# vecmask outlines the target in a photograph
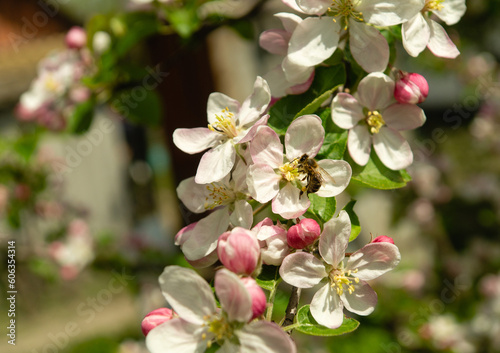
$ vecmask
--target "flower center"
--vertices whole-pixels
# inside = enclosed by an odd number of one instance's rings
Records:
[[[218,132],[226,135],[230,138],[235,138],[238,134],[236,127],[236,123],[235,119],[234,114],[230,112],[227,107],[221,111],[221,115],[215,114],[217,121],[212,124],[208,124],[208,128],[212,131]]]
[[[353,19],[360,22],[363,22],[363,16],[362,12],[355,11],[355,5],[357,5],[357,0],[334,0],[331,6],[328,8],[327,13],[330,16],[336,17],[340,17],[345,30],[348,26],[348,22],[349,18]]]
[[[225,316],[221,315],[222,316],[210,316],[212,317],[206,316],[204,318],[205,322],[202,326],[207,327],[208,332],[213,333],[215,337],[214,340],[217,341],[221,341],[232,338],[233,334],[233,328],[227,320]],[[207,347],[210,348],[213,342],[212,340],[207,340]],[[204,332],[201,339],[206,340],[207,336]]]
[[[204,208],[208,210],[222,205],[231,203],[235,196],[233,191],[222,184],[216,183],[212,183],[205,186],[208,191],[208,195],[204,204]]]
[[[352,273],[357,273],[359,269],[344,271],[342,262],[341,268],[333,269],[329,274],[330,283],[332,288],[336,287],[336,291],[339,296],[343,294],[344,290],[344,285],[350,295],[356,290],[352,283],[359,283],[359,278],[351,276]]]
[[[366,118],[367,123],[370,127],[370,132],[373,134],[379,133],[380,129],[386,124],[382,117],[382,115],[377,111],[370,111],[369,110],[367,120]]]
[[[52,91],[50,92],[56,93],[59,91],[60,85],[54,78],[52,75],[48,75],[44,83],[47,90]]]
[[[278,168],[283,178],[290,182],[295,180],[295,179],[299,178],[300,174],[298,170],[296,160],[294,160],[294,161],[286,163]]]
[[[443,9],[445,5],[441,4],[446,0],[426,0],[426,2],[422,11],[424,13],[430,11],[438,11]]]

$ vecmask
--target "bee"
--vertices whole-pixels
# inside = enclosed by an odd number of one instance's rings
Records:
[[[310,193],[315,193],[321,188],[322,184],[326,181],[331,182],[335,182],[332,176],[317,164],[316,160],[309,158],[308,154],[303,154],[302,156],[295,159],[294,161],[297,166],[298,171],[306,176],[301,181],[306,181],[306,185],[301,189],[300,196],[305,192]]]

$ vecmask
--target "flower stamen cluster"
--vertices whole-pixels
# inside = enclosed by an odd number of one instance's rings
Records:
[[[351,294],[356,290],[352,283],[358,284],[360,280],[356,277],[351,276],[352,273],[357,273],[358,269],[349,270],[345,271],[343,267],[343,263],[341,263],[341,267],[334,269],[330,272],[328,276],[330,280],[331,285],[332,289],[336,287],[336,291],[339,296],[344,293],[344,285],[346,286],[349,294]]]
[[[204,316],[205,324],[202,325],[203,327],[207,327],[208,331],[209,332],[213,333],[215,337],[211,340],[207,340],[207,348],[210,348],[214,341],[222,341],[233,337],[233,329],[232,327],[224,315],[219,316]],[[202,339],[205,340],[207,339],[207,333],[202,333]]]
[[[204,207],[206,210],[210,210],[222,205],[226,205],[231,203],[234,199],[234,193],[227,187],[221,183],[212,183],[205,186],[209,194],[206,197],[206,202],[204,203]]]
[[[426,0],[426,2],[423,9],[422,8],[422,13],[425,13],[431,11],[439,11],[443,9],[445,5],[441,4],[445,1],[443,0]]]
[[[367,123],[370,127],[370,131],[373,135],[379,133],[380,129],[386,124],[380,112],[376,111],[369,111],[367,115],[368,115],[367,120],[366,118]]]
[[[281,173],[282,178],[287,180],[287,181],[291,182],[295,180],[300,177],[299,176],[300,174],[298,170],[296,161],[295,160],[291,162],[288,162],[284,164],[278,168],[280,173]]]
[[[215,115],[217,121],[212,124],[208,124],[208,128],[212,131],[221,133],[226,135],[230,138],[234,138],[234,137],[238,136],[238,132],[236,128],[235,115],[231,112],[230,112],[228,107],[227,107],[221,111],[222,115]]]
[[[327,9],[327,14],[334,17],[340,17],[346,31],[348,26],[348,21],[350,17],[359,22],[363,22],[363,13],[355,10],[355,4],[353,4],[353,0],[334,0],[331,6]],[[336,22],[336,18],[332,19]]]

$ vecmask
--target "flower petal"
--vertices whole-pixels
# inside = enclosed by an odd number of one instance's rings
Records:
[[[281,66],[286,79],[289,83],[294,85],[297,84],[301,84],[305,82],[310,78],[311,74],[314,70],[314,67],[310,66],[306,66],[292,62],[290,61],[288,57],[285,57],[283,61]]]
[[[182,201],[185,206],[192,212],[197,213],[201,213],[206,211],[204,205],[207,197],[206,192],[207,190],[205,185],[198,184],[194,181],[194,177],[190,177],[190,178],[183,180],[179,185],[176,190],[178,198]]]
[[[216,309],[216,305],[212,290],[207,282],[193,270],[184,267],[176,266],[167,266],[159,278],[159,282],[163,295],[174,311],[178,314],[180,318],[190,323],[200,325],[204,323],[203,317],[207,315],[212,315]]]
[[[327,283],[316,292],[311,302],[310,307],[311,314],[318,323],[329,328],[334,329],[341,326],[344,318],[343,311],[343,304],[340,299],[335,290],[331,287],[330,283]]]
[[[195,178],[195,182],[199,184],[207,184],[219,181],[229,174],[234,164],[236,156],[235,149],[231,141],[227,141],[206,152],[202,157],[199,164]]]
[[[248,97],[245,100],[242,104],[240,111],[238,115],[238,126],[247,126],[252,124],[256,122],[263,115],[267,108],[270,102],[271,98],[271,92],[268,84],[262,77],[258,76],[255,81],[252,94]]]
[[[232,113],[236,115],[240,110],[240,103],[236,100],[222,93],[216,92],[210,94],[207,104],[207,119],[210,125],[217,121],[216,119],[216,115],[221,115],[222,111],[226,108]]]
[[[236,274],[233,273],[226,269],[221,269],[215,273],[215,291],[220,302],[223,310],[227,313],[229,322],[239,321],[240,322],[248,322],[252,316],[252,300],[250,295],[243,283]]]
[[[318,165],[332,178],[325,178],[320,188],[316,193],[318,196],[325,197],[333,197],[338,195],[345,190],[349,183],[352,174],[352,170],[348,162],[341,160],[337,160],[325,159],[318,161]]]
[[[275,17],[279,18],[284,28],[287,32],[292,33],[300,22],[303,20],[300,16],[290,13],[285,12],[282,12],[274,14]]]
[[[383,109],[395,102],[394,93],[395,83],[390,77],[382,73],[376,72],[368,75],[360,81],[357,93],[360,104],[372,111]]]
[[[280,268],[280,276],[284,281],[293,286],[300,288],[311,288],[320,283],[323,278],[327,277],[324,264],[312,254],[303,252],[296,252],[285,257]]]
[[[258,129],[250,145],[250,153],[255,164],[266,164],[273,168],[277,168],[283,164],[283,146],[276,132],[269,127],[263,126]]]
[[[393,244],[386,242],[380,242],[376,243],[369,243],[362,248],[351,255],[346,265],[346,270],[352,270],[357,269],[358,271],[354,276],[367,281],[376,278],[393,269],[398,265],[401,259],[399,249]]]
[[[279,185],[281,178],[281,176],[275,173],[274,169],[270,166],[266,164],[254,164],[249,166],[247,177],[247,184],[250,195],[260,203],[266,203],[278,194],[279,190]]]
[[[288,44],[291,34],[285,30],[281,29],[273,29],[262,32],[259,38],[259,43],[260,47],[272,54],[286,56],[288,49]]]
[[[447,58],[452,59],[456,58],[460,53],[456,46],[451,40],[442,26],[436,22],[432,20],[428,20],[428,25],[429,23],[431,33],[430,38],[428,45],[429,50],[435,55],[439,57]]]
[[[304,115],[294,120],[289,126],[285,135],[285,142],[286,156],[289,161],[291,161],[302,156],[302,155],[307,154],[310,158],[314,158],[319,151],[324,141],[325,132],[320,119],[317,115]]]
[[[285,74],[280,64],[270,71],[266,73],[263,77],[268,82],[271,91],[272,97],[276,98],[280,98],[287,95],[287,90],[291,85],[286,78]]]
[[[450,26],[455,24],[459,22],[459,21],[466,11],[466,5],[465,0],[447,0],[443,5],[442,9],[438,11],[432,11],[436,15],[448,25]]]
[[[222,135],[207,128],[197,128],[187,129],[184,128],[180,129],[176,129],[173,134],[173,141],[177,148],[188,154],[195,154],[203,151],[209,148],[216,146],[218,142],[222,140]]]
[[[414,129],[419,127],[423,125],[426,120],[425,112],[419,107],[413,104],[403,104],[397,103],[393,104],[383,111],[383,118],[386,123],[388,127],[400,131]]]
[[[364,316],[371,314],[374,310],[375,306],[377,302],[377,295],[373,289],[364,281],[359,281],[361,282],[357,284],[353,284],[355,290],[351,295],[345,290],[341,296],[341,299],[344,305],[347,310],[356,314]]]
[[[366,126],[358,125],[349,131],[348,138],[348,147],[349,153],[353,160],[358,164],[362,166],[366,165],[369,159],[371,149],[372,137],[368,130]]]
[[[241,131],[239,136],[237,136],[233,139],[234,143],[240,144],[252,141],[258,131],[259,126],[265,126],[270,116],[267,114],[263,116],[256,122],[255,122],[251,128],[243,132],[242,133]]]
[[[360,120],[364,119],[363,108],[360,104],[352,95],[345,93],[338,93],[333,100],[331,106],[331,116],[334,123],[338,126],[344,129],[350,129],[354,127]]]
[[[390,26],[402,23],[408,20],[417,14],[424,6],[424,0],[407,0],[403,1],[399,0],[386,0],[382,1],[360,1],[355,10],[362,12],[365,22],[378,26]]]
[[[326,12],[331,5],[331,0],[296,0],[298,6],[304,13],[309,14],[321,15]]]
[[[403,45],[410,56],[416,57],[424,50],[429,42],[430,38],[430,28],[428,24],[423,15],[419,13],[414,17],[407,22],[403,23],[402,28],[402,39]]]
[[[253,210],[251,206],[247,201],[243,200],[239,200],[234,203],[235,208],[230,217],[230,221],[233,226],[237,227],[237,226],[249,229],[251,228],[253,221]]]
[[[375,151],[384,165],[393,170],[398,170],[406,168],[413,162],[413,155],[410,147],[408,143],[400,133],[388,127],[382,127],[378,134],[373,134],[373,143]]]
[[[353,20],[349,21],[350,29],[350,47],[352,55],[358,64],[367,72],[381,72],[386,69],[389,61],[390,52],[389,51],[389,46],[386,39],[379,31],[379,30],[371,26]]]
[[[179,318],[168,321],[156,327],[150,331],[146,338],[146,345],[150,353],[163,353],[171,351],[175,351],[177,353],[203,353],[206,349],[206,341],[201,338],[205,330],[198,324],[192,324]]]
[[[304,13],[304,11],[297,5],[297,1],[295,0],[281,0],[284,4],[288,6],[294,10],[300,13]]]
[[[293,63],[309,67],[314,66],[322,62],[331,56],[337,48],[339,40],[340,25],[336,22],[333,22],[330,17],[317,18],[313,17],[308,17],[299,24],[293,33],[289,43],[288,58]]]
[[[278,195],[273,199],[272,204],[272,209],[273,213],[278,214],[286,219],[291,219],[296,218],[302,216],[306,212],[310,205],[310,202],[305,192],[300,197],[300,190],[294,186],[290,183],[287,183],[278,193]]]
[[[346,211],[342,210],[339,214],[337,218],[333,218],[324,224],[324,228],[319,241],[319,252],[325,262],[333,266],[336,266],[344,259],[346,250],[348,245],[351,232],[351,225],[349,216]]]
[[[275,323],[264,321],[254,321],[248,325],[246,325],[241,329],[236,331],[235,333],[240,342],[239,352],[242,353],[296,353],[297,351],[294,343],[286,332],[285,332]]]

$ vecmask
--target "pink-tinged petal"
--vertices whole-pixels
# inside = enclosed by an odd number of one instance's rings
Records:
[[[402,24],[402,39],[403,45],[410,56],[416,57],[425,49],[430,39],[430,28],[428,24],[423,15],[419,13],[414,17],[407,22]]]
[[[343,311],[343,304],[340,299],[335,290],[331,287],[330,283],[327,283],[316,292],[311,302],[310,307],[311,314],[318,323],[329,328],[334,329],[341,326],[344,318]]]
[[[284,258],[289,254],[290,250],[287,242],[286,229],[281,232],[277,233],[277,234],[266,239],[265,242],[261,242],[261,258],[264,264],[272,265],[276,266],[280,266]]]
[[[250,153],[255,164],[266,164],[273,168],[277,168],[283,164],[283,146],[276,132],[267,126],[263,126],[258,129],[250,145]]]
[[[198,222],[192,231],[192,233],[184,243],[181,248],[186,258],[193,261],[200,259],[208,255],[216,249],[218,237],[227,230],[229,223],[229,215],[227,209],[221,209],[213,212],[209,215]]]
[[[274,14],[275,17],[279,18],[285,30],[290,33],[294,31],[297,26],[302,20],[302,18],[294,14],[285,12],[282,12]]]
[[[281,0],[282,2],[283,3],[291,8],[296,11],[300,13],[306,13],[297,5],[297,1],[295,0]]]
[[[329,17],[318,18],[310,17],[302,21],[297,27],[293,33],[289,43],[288,55],[288,59],[292,62],[299,65],[311,67],[316,65],[322,62],[331,56],[337,48],[339,40],[340,25]]]
[[[314,68],[311,68],[311,73],[308,79],[303,83],[297,84],[287,89],[286,92],[288,94],[298,95],[299,94],[305,93],[311,86],[315,76]]]
[[[281,236],[285,235],[286,236],[287,231],[281,227],[277,225],[273,225],[271,220],[271,224],[262,226],[257,226],[252,229],[256,231],[257,231],[257,239],[260,241],[264,241],[271,237],[276,236]]]
[[[340,160],[334,160],[326,159],[318,161],[318,165],[332,178],[327,178],[324,175],[324,180],[320,188],[316,193],[319,197],[333,197],[338,195],[345,190],[349,183],[352,174],[352,170],[350,166],[346,161]]]
[[[172,320],[174,312],[168,308],[160,308],[152,311],[146,315],[141,323],[141,329],[144,336],[147,336],[150,331],[154,328],[158,326],[167,321]]]
[[[179,185],[176,190],[178,198],[182,201],[185,206],[192,212],[197,213],[201,213],[207,210],[205,208],[207,185],[196,184],[193,177],[181,181]]]
[[[354,127],[359,121],[365,118],[363,111],[363,108],[360,104],[352,95],[345,93],[338,93],[333,100],[331,106],[331,116],[334,123],[338,126],[344,129],[350,129]]]
[[[255,81],[252,94],[248,97],[245,100],[242,104],[238,117],[238,126],[245,126],[247,127],[255,123],[266,111],[271,100],[271,92],[268,84],[262,77],[258,76]]]
[[[390,106],[382,113],[384,121],[386,122],[387,126],[393,129],[400,131],[413,129],[417,128],[421,126],[425,123],[426,119],[425,113],[421,108],[415,105],[411,104],[401,104],[397,103]]]
[[[214,132],[207,128],[199,128],[187,129],[181,128],[183,129],[176,129],[173,134],[173,141],[177,148],[188,154],[195,154],[203,151],[209,148],[216,146],[218,142],[222,139],[221,134]]]
[[[299,158],[306,153],[310,158],[314,158],[319,151],[324,141],[325,132],[320,118],[316,115],[304,115],[294,120],[289,126],[285,135],[285,144],[286,156],[289,161]]]
[[[193,270],[184,267],[176,266],[167,266],[159,278],[159,282],[163,295],[174,311],[178,314],[180,318],[190,323],[200,325],[204,323],[203,317],[214,313],[216,309],[216,305],[212,290],[207,282]]]
[[[366,126],[358,125],[349,131],[348,138],[348,147],[349,153],[353,160],[359,165],[363,166],[367,164],[370,156],[371,149],[372,137]]]
[[[296,353],[297,351],[294,343],[287,333],[282,330],[277,324],[265,321],[254,321],[248,325],[246,325],[241,329],[236,331],[235,333],[240,342],[239,353]]]
[[[399,0],[386,0],[382,1],[360,1],[355,10],[362,12],[365,22],[378,26],[383,26],[381,27],[396,25],[404,22],[410,19],[418,13],[424,6],[424,0],[407,0],[403,1]]]
[[[428,20],[428,25],[429,23],[431,33],[430,38],[428,45],[429,50],[435,55],[439,57],[447,58],[452,59],[456,58],[460,53],[456,46],[451,40],[442,26],[436,22],[432,20]]]
[[[265,74],[264,77],[270,86],[271,92],[273,98],[280,98],[287,95],[287,91],[291,84],[287,79],[281,65],[278,65],[273,69]]]
[[[285,257],[280,268],[280,276],[286,283],[299,288],[311,288],[320,283],[321,280],[327,276],[325,269],[325,265],[312,254],[303,252],[296,252]]]
[[[199,164],[195,178],[195,182],[199,184],[208,184],[219,181],[229,174],[234,165],[236,154],[235,149],[231,141],[227,141],[221,144],[205,153],[202,157]]]
[[[333,218],[324,224],[324,229],[319,241],[319,251],[324,261],[333,266],[336,266],[344,259],[346,250],[348,245],[351,232],[351,225],[349,216],[346,211],[342,210],[339,214],[337,218]]]
[[[243,200],[239,200],[234,203],[235,208],[230,217],[230,221],[233,226],[237,226],[249,229],[251,228],[253,221],[253,210],[251,206],[247,201]]]
[[[175,235],[175,239],[174,243],[178,246],[182,246],[193,233],[192,231],[193,231],[197,223],[198,222],[194,222],[183,228]]]
[[[310,205],[310,202],[305,192],[300,197],[300,190],[294,186],[290,183],[287,183],[278,193],[278,195],[273,199],[272,204],[272,209],[273,213],[278,214],[286,219],[291,219],[296,218],[302,216],[306,212]]]
[[[394,93],[395,83],[390,77],[380,72],[370,74],[361,80],[359,84],[357,93],[360,104],[372,111],[383,109],[395,102]]]
[[[345,290],[341,296],[341,299],[346,309],[349,311],[359,315],[366,316],[370,314],[374,311],[375,306],[377,302],[377,295],[373,289],[364,281],[360,281],[360,283],[353,285],[355,289],[352,294]]]
[[[296,0],[297,4],[302,11],[307,14],[321,15],[325,13],[328,9],[331,6],[332,2],[331,0]]]
[[[260,126],[264,126],[267,125],[267,122],[270,116],[267,114],[263,116],[256,122],[255,122],[253,126],[245,132],[241,132],[239,136],[235,137],[233,140],[234,143],[236,143],[240,144],[252,141],[253,139],[256,135]]]
[[[442,9],[438,11],[432,11],[436,15],[448,25],[450,26],[458,23],[461,18],[466,12],[466,5],[465,0],[447,0],[441,5],[443,5]]]
[[[149,352],[154,353],[176,352],[177,353],[203,353],[206,349],[206,340],[202,340],[202,334],[206,331],[199,325],[190,323],[180,319],[173,319],[158,326],[151,330],[146,338],[146,345]],[[208,339],[211,339],[212,334],[207,332]]]
[[[288,43],[292,33],[288,33],[286,30],[280,29],[272,29],[262,32],[259,38],[259,43],[260,47],[272,54],[284,56],[287,54],[288,48]]]
[[[217,121],[216,115],[221,116],[224,109],[228,108],[229,111],[234,114],[237,115],[240,110],[240,103],[236,100],[222,93],[216,92],[210,94],[207,105],[207,119],[210,125]]]
[[[261,287],[257,283],[253,278],[249,277],[243,277],[239,279],[242,281],[250,295],[252,300],[252,310],[253,314],[251,320],[252,320],[263,315],[267,305],[267,299],[265,294]]]
[[[365,281],[374,279],[395,268],[399,263],[401,259],[399,249],[395,245],[388,242],[379,242],[375,243],[370,243],[352,254],[349,259],[346,266],[346,270],[352,270],[356,269],[359,271],[353,275]]]
[[[400,133],[388,127],[382,127],[379,133],[373,135],[373,146],[377,155],[385,166],[393,170],[398,170],[406,168],[413,163],[413,155],[410,147],[408,143]]]
[[[231,174],[231,182],[228,184],[233,187],[232,188],[235,192],[241,191],[245,191],[247,188],[246,180],[247,172],[247,165],[240,159],[239,158],[236,162],[235,166]]]
[[[384,36],[375,28],[359,22],[352,20],[349,21],[350,27],[350,48],[352,55],[358,64],[367,72],[381,72],[386,69],[389,61],[389,46]]]
[[[288,57],[285,57],[283,61],[281,66],[286,79],[291,85],[300,84],[306,82],[311,77],[311,73],[314,72],[314,67],[310,66],[306,66],[299,64],[293,63],[295,62],[290,61]]]
[[[209,254],[197,260],[192,260],[186,259],[187,262],[193,267],[198,269],[202,269],[211,266],[216,263],[219,259],[218,260],[218,255],[216,249]]]
[[[279,191],[279,185],[281,178],[281,176],[275,173],[274,169],[270,166],[265,164],[254,164],[249,167],[247,177],[247,184],[250,195],[260,203],[266,203],[276,196]]]
[[[227,313],[229,322],[239,321],[240,322],[248,322],[252,316],[252,300],[246,288],[237,275],[226,269],[221,269],[215,273],[215,291],[220,302],[222,309]]]

